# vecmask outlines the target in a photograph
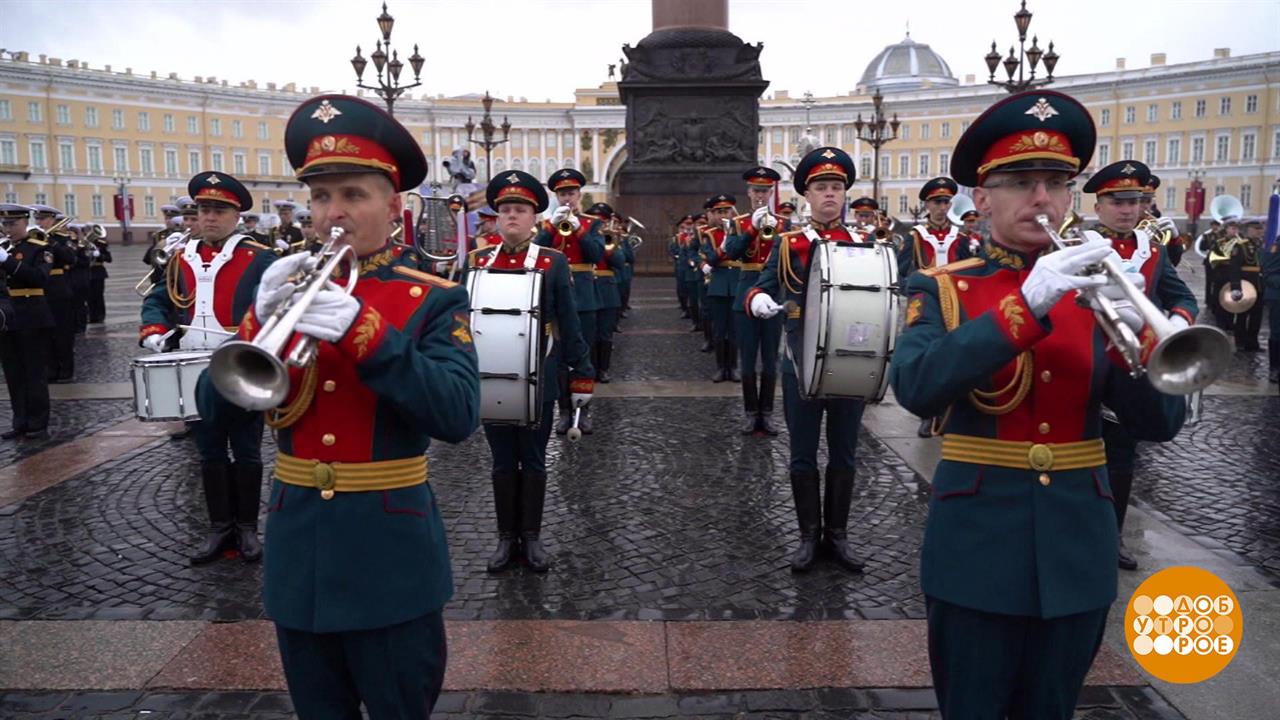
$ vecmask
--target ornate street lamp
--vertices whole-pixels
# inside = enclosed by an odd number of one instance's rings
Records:
[[[1008,55],[1002,59],[993,39],[990,52],[984,58],[990,74],[988,82],[1001,87],[1012,94],[1049,84],[1053,81],[1053,73],[1059,58],[1051,41],[1046,52],[1038,46],[1038,37],[1033,35],[1031,48],[1027,48],[1025,44],[1026,35],[1032,18],[1032,13],[1026,9],[1026,1],[1022,0],[1020,10],[1013,15],[1018,34],[1018,51],[1016,56],[1012,45]],[[996,70],[1001,64],[1004,68],[1008,79],[1004,81],[995,80]],[[1036,78],[1037,67],[1042,59],[1046,73],[1046,77]]]
[[[465,127],[468,141],[479,145],[485,151],[486,165],[486,182],[492,178],[492,168],[491,153],[494,148],[509,141],[509,134],[511,125],[505,115],[501,126],[495,126],[490,112],[494,100],[486,90],[482,102],[484,114],[478,128],[482,131],[482,139],[473,139],[473,133],[477,126],[469,115]],[[502,139],[494,139],[496,131],[500,128],[502,132]]]
[[[880,166],[879,155],[881,146],[896,139],[900,125],[896,112],[890,120],[886,120],[883,105],[883,98],[877,86],[872,99],[874,112],[869,121],[864,122],[860,112],[854,123],[857,139],[870,144],[873,148],[873,190],[872,197],[879,203]]]
[[[381,15],[376,19],[382,38],[377,41],[375,50],[367,60],[363,55],[359,45],[356,49],[356,54],[350,61],[357,77],[357,87],[373,91],[385,101],[389,115],[394,115],[394,104],[396,99],[406,91],[421,85],[420,74],[424,61],[418,50],[418,45],[414,44],[414,52],[408,61],[414,73],[414,83],[401,86],[399,78],[405,64],[398,59],[398,51],[391,49],[391,35],[395,20],[387,11],[386,3],[383,3]],[[377,74],[376,85],[364,85],[362,78],[369,59],[373,61]]]
[[[811,108],[816,102],[811,92],[806,91],[801,101],[805,110],[805,127],[798,141],[794,160],[797,164],[806,155],[811,151],[821,146],[821,141],[815,134],[811,125]]]

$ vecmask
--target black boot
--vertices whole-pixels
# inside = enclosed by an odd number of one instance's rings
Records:
[[[726,343],[723,341],[716,341],[714,345],[716,365],[716,370],[711,377],[711,381],[715,383],[725,382],[728,378],[726,363]]]
[[[741,381],[744,403],[744,419],[740,429],[742,434],[749,435],[755,433],[759,420],[759,400],[757,392],[756,377],[753,373],[744,376]]]
[[[715,346],[710,318],[704,313],[702,324],[702,328],[704,340],[704,344],[702,350],[704,352],[711,352],[715,350]]]
[[[727,375],[726,380],[731,380],[734,382],[742,382],[742,376],[739,370],[738,355],[738,350],[735,343],[727,338],[724,342],[726,346],[726,365]]]
[[[218,559],[224,550],[236,547],[236,536],[230,497],[230,466],[225,463],[203,463],[201,467],[202,482],[210,521],[210,528],[200,549],[197,553],[189,557],[190,565],[203,565]]]
[[[237,542],[240,553],[245,562],[255,562],[261,559],[264,548],[257,535],[260,493],[264,466],[260,463],[236,463],[232,466],[234,472],[237,537]]]
[[[561,367],[557,373],[558,388],[559,392],[557,401],[559,413],[554,429],[555,433],[562,436],[566,434],[572,425],[574,412],[572,406],[568,372],[567,368]]]
[[[777,375],[761,374],[760,379],[759,399],[760,425],[761,429],[768,435],[775,436],[779,433],[772,419],[773,406]]]
[[[798,520],[800,544],[791,557],[791,570],[798,573],[810,570],[814,562],[821,533],[821,509],[820,502],[819,477],[817,472],[791,472],[792,493]]]
[[[546,486],[546,473],[524,472],[520,490],[520,518],[523,558],[530,570],[536,573],[546,573],[550,568],[550,559],[540,541],[540,534]]]
[[[1113,472],[1109,477],[1117,523],[1119,537],[1118,558],[1118,567],[1123,570],[1132,571],[1137,569],[1138,564],[1129,552],[1124,543],[1123,529],[1133,482],[1132,472]]]
[[[864,568],[864,563],[856,557],[848,543],[846,529],[853,491],[854,473],[853,469],[839,469],[827,468],[824,509],[825,545],[832,558],[840,565],[853,572],[860,573]]]
[[[492,474],[495,513],[498,527],[498,545],[488,561],[486,570],[491,573],[497,573],[507,568],[515,558],[518,545],[519,510],[518,503],[520,489],[519,476],[515,471],[501,471],[495,470]]]
[[[590,409],[589,404],[582,406],[578,426],[583,435],[589,435],[593,433],[593,428],[590,417]]]
[[[613,342],[600,342],[598,346],[596,370],[597,372],[597,382],[606,384],[611,382],[611,375],[609,371],[611,363],[611,358],[613,346]]]

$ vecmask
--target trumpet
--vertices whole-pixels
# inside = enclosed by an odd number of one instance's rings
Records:
[[[1232,352],[1228,339],[1222,331],[1206,325],[1193,325],[1176,331],[1168,318],[1129,277],[1116,255],[1112,254],[1096,266],[1085,271],[1090,274],[1103,273],[1110,283],[1118,287],[1153,333],[1157,343],[1143,366],[1141,358],[1143,348],[1139,337],[1122,319],[1114,301],[1093,288],[1080,291],[1079,295],[1094,311],[1103,332],[1123,356],[1133,378],[1146,375],[1154,388],[1166,394],[1185,395],[1199,391],[1210,385],[1225,371]],[[1046,215],[1037,215],[1036,220],[1050,237],[1059,250],[1070,244],[1051,225]],[[1069,217],[1062,227],[1067,228],[1074,223],[1075,218]]]
[[[574,229],[571,223],[567,219],[561,221],[557,226],[557,234],[562,237],[568,237],[574,235]]]
[[[161,245],[153,250],[151,256],[152,270],[141,278],[134,288],[136,295],[146,298],[160,281],[159,278],[163,277],[169,261],[180,246],[185,245],[192,235],[191,231],[186,231],[170,244],[169,240],[175,233],[170,235],[162,241]]]
[[[317,356],[318,342],[315,338],[303,335],[289,350],[289,345],[299,321],[341,264],[346,263],[347,283],[340,287],[349,295],[353,293],[358,279],[358,259],[351,245],[337,245],[346,231],[335,225],[328,239],[316,254],[318,264],[314,269],[304,272],[297,283],[299,289],[267,318],[251,341],[232,340],[219,346],[210,357],[209,375],[219,392],[232,403],[249,410],[263,411],[276,408],[286,400],[290,389],[288,366],[305,367],[312,364]]]
[[[1174,233],[1168,230],[1162,230],[1158,225],[1158,219],[1151,212],[1146,212],[1143,217],[1137,224],[1134,229],[1141,230],[1154,238],[1160,245],[1167,246],[1174,237]]]

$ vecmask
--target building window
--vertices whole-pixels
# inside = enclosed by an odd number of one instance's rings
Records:
[[[1168,185],[1165,190],[1166,193],[1164,205],[1164,209],[1167,211],[1175,207],[1177,198],[1176,189],[1173,185]]]
[[[113,147],[114,172],[128,172],[127,152],[127,148],[122,146]]]
[[[825,131],[826,143],[829,145],[837,145],[837,126],[828,126]]]
[[[59,143],[59,168],[64,171],[74,170],[74,146],[70,143]]]
[[[860,161],[860,176],[864,179],[872,175],[871,164],[871,158],[868,156],[863,156]]]
[[[211,155],[211,169],[214,171],[223,172],[223,153],[220,151],[213,151]]]
[[[1155,165],[1157,161],[1157,140],[1147,140],[1144,144],[1144,160],[1143,162],[1149,166]]]
[[[930,155],[926,154],[919,155],[919,175],[922,177],[926,177],[930,175]]]
[[[150,123],[149,112],[142,111],[138,115],[138,130],[144,132],[149,132],[151,128]]]
[[[259,155],[258,160],[258,174],[262,176],[271,176],[271,159],[269,155]]]
[[[1108,107],[1100,110],[1100,115],[1099,122],[1100,126],[1109,126],[1111,121],[1111,111]]]
[[[165,159],[165,174],[168,176],[174,176],[178,174],[178,170],[177,151],[173,149],[165,149],[164,153]]]
[[[890,176],[889,175],[890,158],[887,154],[880,157],[880,161],[879,176],[883,178]],[[887,206],[887,200],[883,205]]]
[[[147,217],[154,217],[156,214],[156,204],[155,197],[151,195],[144,196],[144,215]]]
[[[1205,138],[1201,137],[1192,138],[1192,143],[1191,164],[1196,165],[1204,163]]]
[[[909,124],[903,123],[900,128],[899,137],[904,140],[910,140],[910,128]]]
[[[201,155],[200,151],[189,151],[189,174],[193,175],[201,171],[202,167]]]
[[[1240,199],[1241,203],[1246,210],[1252,210],[1252,189],[1251,184],[1242,184],[1240,188]]]
[[[5,193],[5,202],[11,204],[18,204],[18,193],[11,191]]]
[[[75,195],[71,193],[64,194],[63,211],[67,216],[74,216],[78,214],[77,204]]]
[[[244,175],[246,172],[246,159],[244,154],[240,153],[233,153],[233,174],[238,175]]]
[[[60,103],[56,108],[56,122],[60,125],[69,125],[71,122],[70,117],[69,106]]]
[[[99,218],[104,215],[103,196],[100,194],[94,194],[91,198],[91,210],[92,214],[95,218]]]
[[[1124,121],[1125,124],[1133,124],[1136,120],[1136,108],[1133,106],[1128,106],[1125,108]]]
[[[1153,103],[1148,105],[1147,110],[1147,116],[1146,118],[1147,122],[1156,122],[1158,118],[1158,104]]]
[[[783,130],[780,128],[774,128],[772,133],[773,139],[773,143],[777,145],[781,145],[783,141]]]
[[[1182,115],[1182,101],[1172,101],[1170,108],[1170,120],[1180,120]]]
[[[122,110],[118,109],[113,109],[112,114],[112,128],[116,130],[122,130],[124,127],[124,115]]]
[[[1272,159],[1280,159],[1280,129],[1277,129],[1273,135],[1272,152]]]
[[[89,128],[94,128],[98,127],[99,121],[98,111],[96,107],[90,106],[85,108],[85,126]]]
[[[1165,165],[1178,165],[1180,162],[1180,138],[1172,138],[1168,140]]]
[[[36,102],[28,102],[28,118],[30,122],[42,122],[42,109],[40,103]]]
[[[906,213],[908,210],[908,198],[905,193],[899,196],[898,209],[898,213]]]
[[[961,126],[960,130],[962,135],[968,129],[970,125],[970,121],[961,121]]]
[[[948,174],[950,171],[949,167],[950,157],[948,152],[943,152],[939,154],[938,171],[941,174]]]
[[[199,122],[197,117],[193,116],[188,116],[187,121],[187,132],[190,134],[199,134]]]
[[[12,112],[10,100],[4,99],[6,100],[0,100],[0,120],[12,120]]]
[[[800,130],[797,126],[790,129],[790,141],[793,146],[798,144],[800,135]],[[536,148],[538,146],[536,138],[530,137],[532,147]]]
[[[234,138],[243,138],[243,131],[242,122],[239,120],[232,120],[232,134]]]
[[[1219,114],[1222,116],[1230,115],[1231,109],[1231,97],[1227,96],[1220,99],[1220,105]]]
[[[1122,153],[1121,160],[1130,160],[1134,159],[1134,141],[1124,141],[1122,144]]]
[[[1258,96],[1255,94],[1251,94],[1246,97],[1246,101],[1245,112],[1248,114],[1256,113],[1258,108]]]
[[[151,148],[140,148],[139,153],[140,163],[139,168],[142,173],[149,175],[154,174],[153,151]]]
[[[883,209],[889,207],[888,196],[880,196],[878,201],[879,207]]]
[[[269,128],[268,123],[264,121],[259,121],[257,128],[257,135],[258,139],[265,140],[269,139]],[[429,130],[425,135],[429,138]]]
[[[1082,192],[1077,190],[1072,192],[1072,208],[1075,212],[1079,212],[1081,210],[1082,200]]]
[[[1230,135],[1221,135],[1216,138],[1215,147],[1215,162],[1227,162],[1228,160]]]
[[[940,126],[940,137],[943,139],[947,139],[951,137],[950,126],[950,122],[943,122]]]
[[[1225,194],[1225,186],[1219,184],[1215,186],[1214,193],[1213,192],[1214,197]]]
[[[920,139],[925,140],[930,138],[930,123],[922,123],[920,130]]]
[[[47,165],[45,146],[44,141],[32,141],[30,144],[30,150],[31,164],[33,169],[42,171],[46,169]]]
[[[1196,101],[1195,108],[1195,118],[1201,118],[1205,117],[1207,110],[1207,104],[1205,100],[1201,99]]]
[[[13,139],[0,139],[0,164],[7,165],[17,165],[17,159],[16,143]]]
[[[1255,159],[1256,141],[1256,136],[1252,133],[1247,133],[1242,136],[1241,159],[1242,162],[1252,161]]]
[[[1109,144],[1100,144],[1098,147],[1097,163],[1100,168],[1110,164],[1110,148]]]
[[[899,156],[899,169],[898,173],[899,177],[906,178],[909,174],[909,163],[910,159],[909,155],[903,154]]]
[[[163,129],[165,133],[172,133],[176,132],[176,128],[174,115],[167,113],[163,117]]]
[[[221,136],[221,122],[219,118],[214,118],[209,120],[209,131],[210,135],[217,137]]]
[[[47,194],[43,192],[37,192],[34,197],[35,198],[34,202],[41,205],[48,204]]]

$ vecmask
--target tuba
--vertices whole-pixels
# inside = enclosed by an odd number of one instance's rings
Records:
[[[313,363],[317,355],[318,342],[314,337],[301,336],[291,350],[287,349],[298,322],[337,269],[345,262],[348,280],[342,288],[348,295],[354,291],[358,278],[358,263],[354,249],[348,245],[337,245],[345,232],[341,227],[334,226],[328,239],[316,254],[317,266],[305,272],[297,282],[298,290],[267,318],[251,341],[232,340],[221,345],[211,355],[208,373],[216,388],[227,400],[245,409],[263,411],[276,408],[286,400],[290,389],[288,366],[305,367]]]
[[[952,224],[958,227],[963,227],[963,215],[975,209],[975,204],[970,196],[961,194],[953,197],[949,208],[947,212],[947,218]]]
[[[1088,274],[1101,273],[1119,288],[1153,332],[1157,342],[1144,367],[1141,358],[1143,348],[1140,339],[1122,319],[1113,301],[1094,289],[1081,290],[1078,295],[1093,309],[1103,332],[1124,357],[1133,377],[1147,376],[1153,387],[1164,394],[1187,395],[1203,389],[1214,382],[1227,368],[1232,351],[1226,335],[1219,329],[1205,325],[1194,325],[1176,331],[1168,318],[1128,276],[1114,253],[1101,262],[1099,267],[1087,269]],[[1036,219],[1059,250],[1069,245],[1061,233],[1052,227],[1046,215],[1038,215]],[[1068,217],[1062,227],[1066,228],[1073,224],[1074,218]]]

